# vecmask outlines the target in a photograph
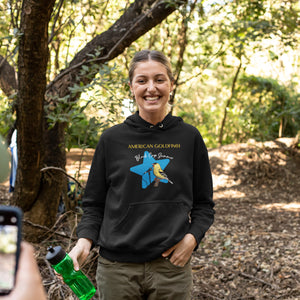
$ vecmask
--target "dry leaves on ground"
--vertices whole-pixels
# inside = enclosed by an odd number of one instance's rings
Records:
[[[231,145],[209,151],[214,179],[214,184],[216,208],[216,219],[214,224],[207,234],[202,246],[193,257],[194,282],[194,299],[300,299],[300,203],[300,167],[299,152],[287,146],[288,141],[279,141],[274,142]]]

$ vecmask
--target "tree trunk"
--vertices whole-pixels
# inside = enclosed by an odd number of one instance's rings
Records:
[[[240,58],[240,63],[234,77],[231,88],[231,95],[229,99],[227,101],[224,111],[224,113],[221,125],[219,137],[219,145],[222,146],[223,142],[223,140],[224,130],[227,118],[227,111],[231,103],[231,102],[235,96],[235,88],[239,73],[242,67],[242,61]]]
[[[179,31],[178,37],[179,53],[177,63],[175,69],[175,74],[176,74],[174,82],[174,88],[170,97],[169,101],[171,105],[173,105],[175,100],[175,97],[181,72],[183,67],[184,59],[183,59],[186,48],[186,46],[188,42],[187,31],[188,33],[188,23],[193,12],[196,6],[196,0],[193,1],[195,2],[191,3],[186,3],[184,9],[184,14],[183,12],[181,27]]]
[[[23,34],[20,39],[19,68],[19,91],[17,109],[18,151],[19,162],[16,186],[14,196],[14,203],[23,209],[25,217],[29,222],[25,222],[24,231],[26,240],[37,241],[42,238],[43,227],[52,227],[56,220],[56,216],[59,200],[66,186],[66,179],[63,173],[55,170],[42,173],[39,171],[46,166],[52,166],[64,169],[66,161],[64,142],[64,130],[66,124],[58,123],[52,129],[48,128],[44,112],[44,99],[46,94],[46,101],[55,101],[55,96],[64,97],[70,93],[69,88],[80,82],[87,84],[94,78],[100,65],[114,58],[124,51],[131,43],[158,24],[186,1],[176,1],[172,4],[164,1],[146,0],[136,0],[113,26],[87,44],[74,58],[67,69],[63,71],[46,87],[46,71],[48,59],[48,24],[55,0],[24,0],[22,9],[21,30]],[[88,74],[79,73],[83,66],[88,66],[92,71]],[[92,60],[90,54],[95,55],[100,48],[100,54]],[[80,95],[76,94],[69,101],[76,100]]]
[[[48,203],[41,201],[39,195],[43,194],[41,188],[41,175],[40,170],[43,164],[44,158],[44,109],[43,105],[46,86],[46,72],[48,60],[48,25],[55,0],[24,0],[23,3],[21,21],[21,28],[22,36],[20,36],[18,70],[18,87],[17,116],[17,130],[18,162],[17,181],[13,200],[15,204],[23,209],[25,218],[32,218],[47,219],[42,223],[49,222],[51,212],[48,208]],[[26,236],[27,230],[24,227]],[[34,232],[32,236],[37,236]]]

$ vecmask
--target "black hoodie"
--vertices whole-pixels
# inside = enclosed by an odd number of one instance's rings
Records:
[[[146,262],[160,257],[162,253],[180,241],[188,233],[192,233],[199,243],[213,222],[214,216],[212,193],[212,179],[207,150],[199,131],[194,127],[183,122],[182,118],[167,115],[161,123],[153,125],[142,119],[137,112],[126,119],[124,123],[115,126],[105,131],[102,135],[96,149],[83,199],[83,207],[84,213],[77,230],[78,238],[90,238],[94,244],[100,245],[100,254],[109,260],[123,262]]]

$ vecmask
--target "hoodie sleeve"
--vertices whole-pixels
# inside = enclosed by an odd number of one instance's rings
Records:
[[[104,212],[106,195],[107,191],[106,173],[105,162],[104,143],[102,139],[100,139],[95,151],[91,167],[82,202],[83,215],[79,224],[77,228],[77,234],[78,238],[87,238],[92,240],[94,245],[96,245],[98,240],[100,229],[102,223]]]
[[[212,176],[209,161],[207,149],[201,136],[199,131],[195,141],[194,156],[193,184],[193,206],[191,212],[191,224],[190,228],[189,233],[193,234],[197,241],[198,245],[204,236],[206,232],[212,224],[214,220],[214,212],[213,191]]]

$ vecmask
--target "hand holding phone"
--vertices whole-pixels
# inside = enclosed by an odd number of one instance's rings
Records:
[[[19,265],[16,277],[16,284],[14,288],[10,294],[3,297],[0,296],[0,300],[46,300],[46,294],[42,284],[42,282],[38,267],[36,261],[34,257],[34,248],[30,244],[26,242],[21,242],[21,249]]]
[[[22,213],[20,209],[15,207],[9,206],[0,206],[0,267],[0,295],[5,295],[10,293],[13,288],[15,284],[16,273],[18,268],[18,264],[20,249],[21,235]]]
[[[21,234],[22,214],[21,210],[15,207],[7,206],[0,206],[0,300],[31,300],[35,299],[42,300],[46,300],[46,295],[42,283],[40,274],[34,255],[34,249],[28,242],[21,242]]]

